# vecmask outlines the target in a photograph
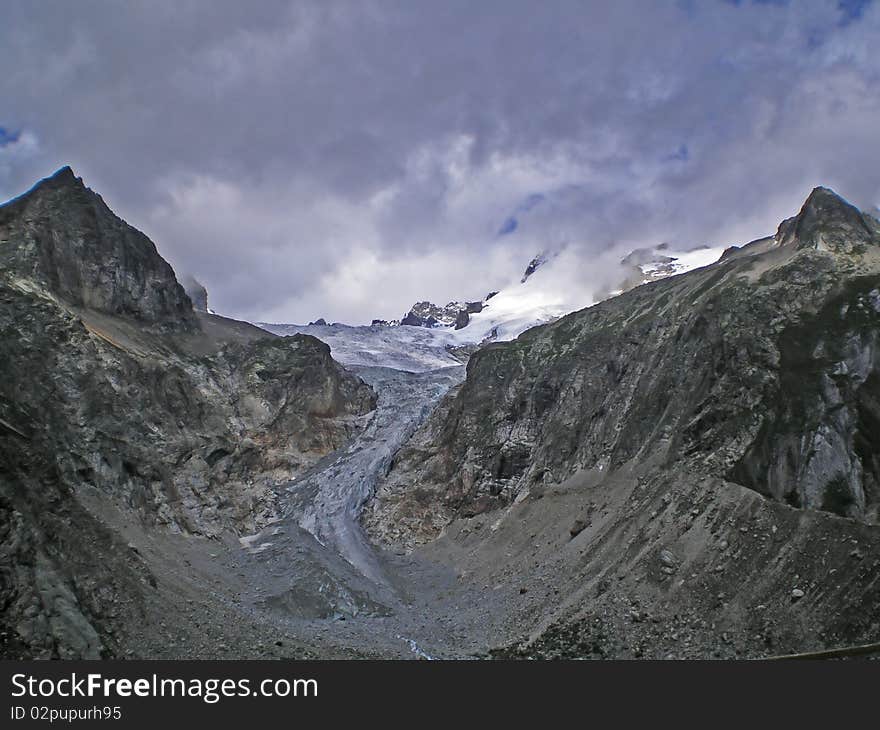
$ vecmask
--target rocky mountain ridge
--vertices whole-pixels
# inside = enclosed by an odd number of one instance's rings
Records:
[[[399,481],[393,473],[389,486],[417,482],[423,493],[436,478],[439,503],[473,510],[509,502],[537,483],[560,480],[583,468],[617,469],[631,460],[662,457],[666,463],[684,462],[699,472],[729,478],[796,505],[817,508],[825,506],[846,515],[876,522],[878,490],[874,420],[877,374],[876,326],[880,253],[880,224],[822,188],[813,192],[798,215],[782,223],[769,250],[723,261],[711,267],[646,285],[545,326],[531,329],[512,342],[485,347],[472,356],[463,388],[442,407],[398,463]]]
[[[372,389],[332,360],[328,346],[305,334],[280,339],[247,324],[196,312],[172,270],[147,238],[120,219],[66,167],[0,209],[0,338],[4,344],[0,367],[0,511],[3,515],[0,549],[4,567],[0,588],[4,655],[91,657],[115,653],[114,626],[132,620],[154,581],[120,537],[90,510],[113,511],[136,523],[185,534],[215,537],[227,531],[245,535],[276,516],[274,484],[283,482],[347,442],[376,404]],[[92,565],[93,551],[107,558],[100,568]]]
[[[423,301],[415,304],[403,318],[399,321],[398,325],[404,325],[433,328],[438,327],[451,327],[457,330],[463,329],[469,322],[469,315],[481,312],[485,305],[484,301],[472,302],[461,302],[453,301],[442,307],[427,301]]]
[[[714,265],[647,284],[527,332],[510,342],[487,345],[471,355],[464,384],[450,392],[398,456],[364,514],[364,525],[376,541],[453,562],[462,574],[511,594],[532,627],[496,654],[509,657],[706,656],[764,655],[874,640],[878,629],[880,548],[878,528],[880,429],[880,223],[826,189],[817,188],[796,216],[783,222],[774,236],[730,251]]]

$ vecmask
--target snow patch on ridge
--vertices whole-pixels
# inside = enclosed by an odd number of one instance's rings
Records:
[[[422,372],[448,367],[460,366],[463,362],[446,348],[455,344],[450,337],[452,330],[426,328],[414,326],[393,326],[383,325],[355,326],[342,324],[306,325],[256,323],[260,327],[279,336],[288,336],[300,333],[312,335],[329,345],[334,359],[346,366],[378,366],[413,372]]]
[[[328,344],[335,359],[347,366],[378,366],[414,372],[420,372],[461,365],[464,358],[456,354],[456,349],[472,347],[487,342],[512,340],[531,327],[551,322],[569,313],[585,308],[634,286],[715,263],[724,251],[723,247],[706,247],[689,251],[677,251],[663,245],[634,251],[622,260],[619,253],[611,251],[596,255],[589,272],[584,272],[583,263],[568,251],[538,257],[529,264],[528,276],[510,282],[484,301],[482,311],[471,313],[466,326],[454,330],[452,325],[438,324],[430,327],[390,323],[356,326],[319,321],[308,325],[255,323],[276,335],[310,334]]]

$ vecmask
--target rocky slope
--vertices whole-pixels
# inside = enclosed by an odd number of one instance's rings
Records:
[[[427,426],[419,442],[398,463],[423,469],[443,487],[444,500],[454,495],[464,509],[510,501],[533,484],[560,480],[583,468],[615,469],[633,460],[660,457],[667,463],[684,463],[697,472],[728,478],[795,505],[828,510],[872,522],[877,519],[879,431],[876,426],[880,252],[880,224],[824,189],[815,190],[798,216],[783,223],[770,250],[750,256],[729,256],[720,264],[642,287],[551,324],[530,330],[511,343],[487,346],[471,357],[466,383]]]
[[[550,324],[527,331],[513,342],[488,345],[470,357],[466,381],[448,396],[399,456],[365,515],[365,525],[377,539],[410,547],[437,537],[485,553],[498,550],[496,566],[523,580],[541,564],[540,533],[550,529],[556,551],[577,540],[576,564],[555,571],[580,580],[575,592],[583,602],[585,586],[601,597],[605,580],[623,581],[613,601],[643,600],[674,611],[697,599],[690,581],[672,582],[686,562],[696,578],[717,567],[729,577],[730,552],[736,552],[737,574],[720,593],[741,592],[751,610],[798,590],[798,575],[824,596],[799,608],[828,641],[840,625],[857,626],[865,639],[880,603],[876,581],[880,540],[877,529],[880,469],[880,224],[826,189],[815,189],[798,215],[782,223],[775,237],[730,252],[715,265],[642,286]],[[542,606],[544,626],[523,645],[525,654],[579,653],[596,638],[569,584],[562,583],[561,612]],[[707,588],[699,602],[709,623],[731,607]],[[589,621],[605,609],[609,632],[621,616],[597,597]],[[739,530],[760,538],[742,546],[730,536],[719,553],[720,535]],[[541,516],[561,488],[565,509],[552,508],[556,523]],[[474,520],[492,523],[493,530],[480,537],[469,535]],[[502,528],[516,521],[532,540]],[[822,581],[832,567],[839,575],[828,587]],[[515,543],[532,557],[516,556]],[[842,546],[829,553],[827,539]],[[631,625],[620,637],[634,636]]]
[[[136,615],[155,580],[124,540],[83,505],[109,506],[139,523],[206,537],[254,531],[276,515],[273,484],[287,480],[343,444],[361,427],[362,418],[375,407],[375,395],[369,387],[332,360],[328,346],[307,335],[278,339],[250,325],[196,312],[173,272],[146,237],[112,214],[101,199],[65,168],[0,209],[0,457],[0,482],[2,649],[3,656],[96,656],[116,653],[115,633]]]

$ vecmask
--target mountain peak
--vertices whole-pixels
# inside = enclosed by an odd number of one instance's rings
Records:
[[[823,186],[816,186],[807,198],[802,208],[802,212],[806,210],[839,211],[853,210],[858,212],[858,209],[853,206],[841,196],[831,189]]]
[[[852,253],[855,246],[876,242],[878,233],[871,224],[867,216],[830,188],[819,186],[813,189],[797,215],[782,222],[776,234],[777,244],[784,246],[794,246],[799,249],[807,248],[844,253]]]
[[[0,250],[0,268],[32,281],[75,307],[138,319],[146,322],[188,327],[195,321],[191,302],[178,282],[170,265],[161,257],[152,241],[113,213],[98,194],[85,187],[69,166],[64,166],[0,209],[0,238],[10,242]]]
[[[37,181],[33,186],[26,191],[4,203],[0,204],[0,206],[7,214],[20,209],[41,192],[69,189],[74,190],[86,190],[81,178],[76,177],[70,165],[65,165],[50,175]]]
[[[57,170],[51,175],[37,182],[31,190],[31,192],[46,188],[53,189],[59,189],[67,187],[76,188],[86,188],[81,178],[77,177],[69,165],[65,165]]]
[[[64,165],[54,172],[48,179],[70,181],[75,181],[78,179],[69,165]]]

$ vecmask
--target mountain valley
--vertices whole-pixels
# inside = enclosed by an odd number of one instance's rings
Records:
[[[521,280],[479,302],[421,303],[395,324],[247,324],[211,313],[206,289],[193,278],[183,285],[149,239],[119,218],[66,167],[0,208],[0,643],[4,658],[757,658],[878,641],[880,621],[880,222],[821,187],[774,234],[738,248],[678,251],[668,245],[634,252],[623,261],[620,285],[587,308],[563,312],[542,295],[541,281],[553,257],[535,257]]]

